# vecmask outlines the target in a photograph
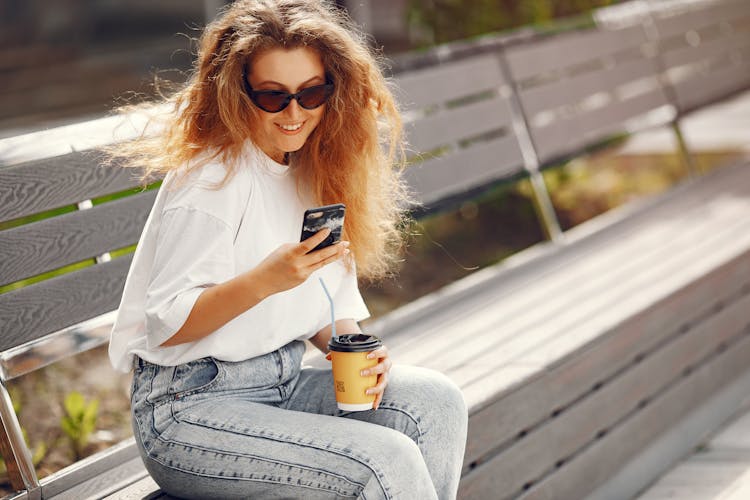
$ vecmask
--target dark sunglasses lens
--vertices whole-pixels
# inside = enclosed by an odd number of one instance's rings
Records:
[[[303,108],[312,109],[319,107],[326,101],[330,94],[331,88],[329,85],[320,85],[312,87],[303,90],[298,93],[298,101]]]
[[[256,92],[254,96],[254,102],[262,109],[269,112],[277,112],[285,108],[289,99],[289,94],[282,92]]]

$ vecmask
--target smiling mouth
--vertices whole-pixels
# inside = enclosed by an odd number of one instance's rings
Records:
[[[291,124],[276,124],[279,128],[286,132],[295,132],[299,130],[303,126],[304,122],[299,122],[301,123]]]

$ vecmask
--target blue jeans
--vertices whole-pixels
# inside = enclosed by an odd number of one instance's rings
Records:
[[[342,412],[336,406],[330,369],[300,368],[305,346],[303,342],[295,342],[266,355],[236,363],[204,358],[171,368],[137,360],[133,381],[132,404],[134,434],[147,470],[165,492],[182,498],[279,498],[324,499],[338,498],[426,500],[456,498],[467,432],[467,410],[460,390],[442,374],[427,369],[394,365],[378,411]]]

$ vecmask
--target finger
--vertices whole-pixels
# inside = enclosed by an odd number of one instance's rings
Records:
[[[349,254],[348,243],[345,245],[339,244],[335,245],[336,247],[333,252],[329,252],[330,255],[320,260],[317,260],[309,264],[312,269],[315,270],[320,268],[326,265],[336,261]],[[314,255],[318,253],[325,251],[321,250],[309,255]]]
[[[376,350],[372,351],[367,355],[367,359],[379,359],[386,358],[390,355],[389,354],[387,346],[384,345],[382,346]]]
[[[378,382],[375,386],[371,387],[366,390],[366,394],[370,395],[375,394],[379,394],[385,391],[388,381],[388,373],[384,373],[378,376]]]
[[[376,394],[373,404],[373,409],[377,410],[382,400],[385,389],[387,385],[388,378],[387,374],[379,375],[379,383],[375,386],[367,390],[367,394]]]
[[[367,376],[375,374],[381,374],[386,373],[391,370],[392,362],[389,358],[384,358],[384,361],[370,368],[361,370],[361,376]]]
[[[382,400],[383,394],[381,393],[377,395],[373,403],[373,409],[376,410],[378,409]]]
[[[331,233],[331,229],[326,227],[322,229],[307,239],[301,242],[298,246],[302,254],[306,254],[315,248],[319,244],[323,242],[329,235]]]

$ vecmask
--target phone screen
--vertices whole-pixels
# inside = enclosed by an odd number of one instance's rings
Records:
[[[325,240],[315,247],[312,251],[321,249],[336,243],[340,240],[344,221],[345,207],[343,204],[333,204],[309,209],[305,211],[301,236],[300,241],[303,241],[312,236],[322,229],[326,227],[330,228],[331,232]]]

